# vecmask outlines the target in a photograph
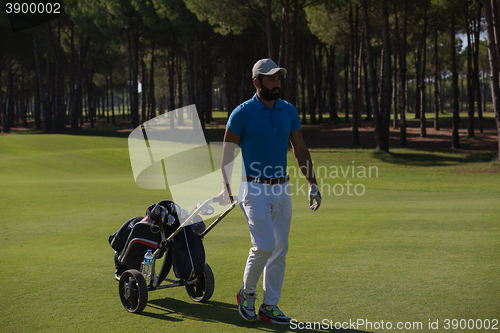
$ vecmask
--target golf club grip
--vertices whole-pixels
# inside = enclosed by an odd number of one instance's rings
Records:
[[[222,198],[218,197],[215,197],[211,200],[214,200],[211,202],[216,203],[220,203],[222,202]],[[237,197],[233,196],[229,197],[233,200],[231,201],[236,201],[237,199]]]

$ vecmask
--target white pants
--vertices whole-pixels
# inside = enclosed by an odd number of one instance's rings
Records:
[[[279,185],[272,185],[253,183],[242,183],[240,190],[240,205],[246,216],[249,226],[253,248],[250,249],[243,277],[243,289],[245,293],[253,293],[256,289],[260,277],[263,272],[263,303],[269,305],[277,305],[281,294],[286,264],[285,260],[288,249],[288,241],[292,212],[291,198],[289,182]]]

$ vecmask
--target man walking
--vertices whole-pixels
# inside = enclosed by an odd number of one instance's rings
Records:
[[[238,106],[231,114],[228,121],[224,139],[222,162],[224,185],[220,195],[224,203],[228,205],[231,194],[231,186],[230,182],[232,170],[226,166],[233,162],[235,145],[241,145],[244,171],[239,198],[241,207],[248,221],[252,244],[244,271],[242,288],[237,295],[239,313],[247,320],[254,320],[282,324],[290,323],[291,318],[284,315],[277,305],[281,294],[285,270],[285,259],[288,248],[288,241],[292,212],[290,185],[286,174],[288,143],[290,142],[299,167],[309,184],[309,201],[311,210],[317,210],[321,203],[321,199],[314,173],[310,154],[302,136],[299,116],[295,107],[286,101],[279,99],[281,81],[286,73],[285,68],[280,68],[270,59],[262,59],[255,63],[252,72],[253,83],[257,93],[249,100]],[[263,303],[260,307],[257,315],[255,309],[255,303],[257,295],[255,291],[261,274],[263,274]]]

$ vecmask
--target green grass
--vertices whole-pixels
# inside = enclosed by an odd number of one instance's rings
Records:
[[[423,332],[429,332],[428,323],[439,319],[441,332],[445,319],[500,319],[500,233],[500,166],[487,154],[434,153],[395,149],[390,153],[381,153],[370,150],[312,151],[315,166],[330,170],[318,176],[323,192],[323,205],[317,212],[310,212],[305,193],[293,191],[294,212],[285,280],[280,307],[298,321],[319,322],[326,319],[338,322],[360,319],[376,322],[423,322]],[[208,304],[193,303],[181,287],[149,293],[149,301],[143,315],[128,314],[123,308],[118,295],[118,284],[113,278],[113,251],[108,244],[108,236],[130,217],[143,215],[147,206],[166,197],[165,191],[145,190],[135,186],[129,160],[126,138],[108,136],[44,135],[1,135],[0,140],[0,208],[2,215],[0,225],[0,292],[2,332],[135,332],[158,331],[189,332],[218,332],[287,331],[288,328],[246,322],[239,316],[235,303],[250,245],[248,226],[239,208],[235,209],[205,239],[206,254],[215,276],[215,293]],[[377,168],[378,174],[364,177],[356,172],[371,166]],[[292,179],[294,191],[304,184],[304,179],[298,176]],[[359,327],[360,331],[385,331],[381,329]],[[359,192],[364,187],[364,195],[352,194],[356,184]],[[342,171],[355,166],[356,174]],[[289,165],[294,165],[294,157],[289,155]],[[347,194],[347,180],[352,186]],[[342,185],[344,193],[338,196]]]

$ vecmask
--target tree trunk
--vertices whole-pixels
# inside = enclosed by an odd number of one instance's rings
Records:
[[[381,99],[382,95],[383,74],[384,72],[384,60],[383,62],[384,56],[384,49],[385,48],[381,47],[380,56],[381,61],[380,62],[379,78],[378,83],[378,96],[379,100]],[[381,104],[379,104],[379,113],[381,113],[380,108]]]
[[[298,91],[297,68],[297,53],[298,49],[297,40],[297,18],[299,9],[298,8],[297,0],[291,0],[294,6],[290,8],[291,16],[290,39],[290,46],[289,51],[290,53],[289,68],[287,68],[287,75],[289,83],[287,89],[288,96],[286,98],[291,104],[295,105],[297,101],[296,97]]]
[[[198,79],[201,82],[198,86],[199,90],[197,92],[197,107],[198,115],[202,129],[206,128],[205,127],[206,121],[206,106],[205,102],[206,100],[204,94],[206,90],[206,63],[205,59],[206,51],[205,42],[203,39],[200,43],[200,54],[202,59],[200,62],[201,66]],[[171,94],[173,93],[173,76],[169,76],[169,87]],[[170,80],[171,78],[172,84],[170,84]],[[169,104],[171,103],[169,100]]]
[[[6,120],[6,112],[3,101],[2,81],[2,71],[3,65],[0,60],[0,111],[1,123],[3,130],[4,134],[10,132],[10,128],[7,123]]]
[[[122,94],[122,99],[120,109],[121,109],[122,117],[123,121],[125,118],[125,114],[126,96],[126,91],[125,93],[126,88],[124,86],[121,90]]]
[[[391,80],[392,82],[391,58],[390,35],[389,16],[387,6],[387,0],[382,0],[383,30],[383,45],[384,55],[382,60],[384,64],[384,68],[382,82],[381,105],[381,112],[380,116],[381,124],[380,128],[381,132],[381,145],[380,149],[387,152],[389,151],[389,143],[390,113],[392,94],[392,87]]]
[[[499,140],[499,151],[498,160],[500,163],[500,90],[499,71],[498,60],[497,45],[498,41],[495,37],[494,30],[493,31],[494,25],[492,14],[492,9],[491,4],[489,0],[483,0],[483,4],[485,15],[485,24],[487,33],[490,68],[490,80],[493,105],[497,127],[498,136]]]
[[[26,128],[28,127],[27,122],[27,115],[25,95],[26,95],[24,73],[24,67],[22,67],[21,70],[21,88],[19,100],[20,102],[20,113],[21,119],[23,123],[23,127]]]
[[[105,110],[106,116],[106,122],[109,124],[111,122],[110,115],[109,96],[109,80],[108,73],[106,73],[104,74],[105,78],[105,94],[103,98],[105,99],[105,105],[103,100],[103,109]]]
[[[316,103],[317,99],[316,98],[317,89],[314,89],[314,80],[313,73],[314,65],[313,63],[316,56],[315,44],[314,40],[307,44],[311,48],[304,53],[306,66],[307,83],[308,109],[310,116],[311,124],[316,125]]]
[[[302,96],[301,100],[302,108],[301,106],[302,115],[302,124],[306,124],[307,123],[306,114],[307,103],[306,102],[306,89],[305,85],[306,79],[306,62],[307,64],[306,58],[307,58],[306,54],[307,52],[305,43],[303,43],[301,49],[301,60],[300,58],[301,64],[300,68],[301,72],[301,88]]]
[[[213,122],[213,88],[214,68],[213,63],[215,62],[211,58],[211,51],[210,47],[206,47],[205,66],[206,70],[204,96],[206,109],[206,124]]]
[[[164,114],[165,112],[165,102],[166,98],[165,93],[163,93],[160,100],[160,105],[159,114]]]
[[[95,105],[95,99],[93,85],[93,80],[94,70],[95,69],[91,68],[87,71],[87,96],[88,94],[87,101],[88,99],[87,106],[87,111],[88,117],[90,121],[90,127],[93,128],[95,124],[94,125]]]
[[[132,75],[132,59],[130,49],[131,48],[130,43],[130,38],[128,38],[129,42],[128,41],[129,47],[129,58],[128,56],[129,64],[128,69],[129,79],[127,82],[128,89],[127,100],[127,108],[128,106],[127,119],[129,121],[131,121],[132,105],[133,96]]]
[[[111,66],[110,71],[110,87],[111,105],[111,119],[112,125],[114,125],[116,124],[115,119],[114,102],[114,98],[113,79],[113,69]]]
[[[130,112],[132,123],[132,127],[135,128],[139,126],[139,112],[138,79],[139,55],[139,33],[132,28],[128,33],[128,50],[129,66],[131,70],[131,82],[132,80],[131,89],[131,103]]]
[[[357,33],[356,38],[356,45],[358,49],[357,58],[356,64],[357,64],[356,74],[357,78],[357,85],[356,90],[357,98],[356,96],[357,102],[357,118],[358,126],[361,126],[362,122],[362,113],[363,109],[362,98],[362,67],[363,41],[359,41],[359,36]],[[357,6],[357,11],[358,11],[356,19],[357,20],[356,27],[356,32],[360,31],[359,30],[359,8],[361,7]],[[358,47],[359,44],[359,49]]]
[[[434,34],[434,129],[439,130],[440,130],[439,119],[439,82],[438,78],[439,74],[438,59],[438,31],[439,30],[435,29]]]
[[[289,0],[283,0],[282,3],[281,31],[280,44],[278,62],[278,66],[284,67],[289,70],[290,54],[290,49],[289,51],[290,43],[289,20],[290,7],[289,4]],[[288,80],[282,80],[281,91],[282,98],[287,99],[288,95]]]
[[[89,37],[85,38],[81,33],[80,40],[80,48],[78,58],[76,85],[75,93],[73,97],[71,111],[71,129],[78,129],[78,121],[82,111],[79,107],[81,102],[82,94],[82,86],[83,64],[84,64],[89,45],[90,39]]]
[[[464,95],[465,95],[464,82],[463,77],[459,77],[460,81],[460,107],[459,112],[461,113],[463,112],[464,98],[465,100]]]
[[[439,94],[439,101],[440,113],[443,114],[444,114],[445,93],[445,84],[446,83],[442,82],[447,80],[440,75],[439,78],[439,83],[440,87]]]
[[[191,47],[189,43],[186,43],[186,58],[188,93],[188,105],[195,104],[195,102],[194,73],[194,64],[191,58],[191,50],[190,52]],[[228,80],[227,76],[233,75],[232,71],[227,71],[227,67],[232,68],[226,64],[226,89],[228,101],[228,112],[232,111],[232,107],[233,105],[232,101],[234,93],[229,94]],[[231,61],[232,57],[226,57],[227,61]],[[163,95],[162,99],[165,97]],[[164,104],[163,107],[164,110]]]
[[[372,110],[370,98],[369,93],[369,79],[367,63],[366,58],[366,52],[364,52],[362,57],[363,65],[364,79],[363,77],[364,85],[366,110],[366,118],[364,118],[368,121],[372,121],[373,122]],[[361,42],[364,43],[364,40]]]
[[[474,131],[475,97],[474,84],[475,76],[473,70],[472,64],[473,60],[472,55],[472,46],[470,29],[470,25],[468,11],[468,6],[465,7],[466,15],[466,34],[468,43],[467,52],[467,88],[468,110],[467,138],[474,138]]]
[[[426,130],[426,88],[425,84],[426,72],[427,48],[427,36],[428,14],[429,0],[425,1],[424,18],[424,24],[422,44],[423,55],[422,56],[422,75],[421,98],[421,108],[420,117],[421,137],[427,137]]]
[[[274,46],[272,28],[273,24],[272,19],[272,11],[271,4],[272,0],[261,0],[264,2],[265,10],[265,14],[266,32],[267,38],[268,54],[269,58],[275,61],[275,57]]]
[[[393,129],[399,129],[398,114],[399,109],[398,104],[398,83],[397,85],[398,77],[398,52],[395,52],[394,57],[393,81],[392,104],[393,122],[393,126],[392,124]]]
[[[14,96],[13,71],[12,73],[13,67],[13,60],[9,58],[9,65],[7,83],[7,99],[8,103],[6,109],[7,109],[5,123],[8,126],[4,126],[4,130],[6,133],[10,132],[13,121],[14,105]]]
[[[72,125],[73,117],[73,111],[72,109],[73,101],[75,98],[75,62],[76,64],[75,57],[74,34],[74,25],[75,24],[71,23],[70,28],[70,57],[69,72],[70,76],[69,91],[69,99],[68,106],[70,114],[70,124],[73,129],[73,123]],[[78,117],[77,120],[78,123]],[[88,109],[87,112],[88,114]]]
[[[175,47],[175,42],[174,42],[171,47],[168,62],[168,87],[169,91],[168,102],[168,111],[172,111],[176,109],[175,102],[175,52],[176,54]],[[201,104],[200,107],[204,107]]]
[[[57,37],[57,45],[49,29],[49,35],[50,43],[54,49],[55,62],[54,85],[54,96],[53,103],[54,113],[54,117],[56,129],[60,129],[64,127],[61,112],[61,84],[60,69],[61,65],[60,44],[60,21],[59,21]]]
[[[225,60],[225,69],[224,76],[226,104],[227,117],[229,117],[232,112],[237,105],[236,103],[235,88],[235,75],[234,70],[235,66],[233,57],[228,55]],[[190,74],[188,70],[188,78]],[[189,83],[189,77],[188,79],[188,85]],[[189,66],[188,69],[189,71]]]
[[[35,126],[36,130],[40,130],[41,128],[41,108],[40,110],[41,105],[40,90],[38,84],[39,86],[38,74],[39,73],[35,72],[35,78],[34,76],[35,81],[34,86],[34,110]]]
[[[318,55],[314,57],[314,70],[316,74],[315,77],[315,86],[316,102],[318,113],[318,123],[323,123],[324,97],[323,91],[327,84],[326,82],[325,85],[322,84],[323,80],[323,69],[322,65],[324,56],[323,51],[323,44],[318,44]]]
[[[344,102],[345,122],[348,123],[349,121],[349,90],[348,86],[349,76],[349,56],[348,58],[349,53],[347,47],[348,46],[346,46],[344,54]]]
[[[38,81],[37,82],[39,90],[40,100],[42,107],[41,113],[43,114],[43,132],[47,133],[49,129],[48,126],[47,116],[48,112],[43,89],[43,80],[41,74],[41,70],[38,49],[38,44],[35,29],[33,29],[32,32],[34,46],[35,60],[37,76]]]
[[[359,8],[356,4],[355,14],[355,18],[353,18],[353,9],[351,3],[349,11],[349,18],[351,46],[351,88],[352,110],[352,115],[353,119],[352,126],[352,136],[353,144],[356,145],[360,144],[359,131],[359,117],[361,112],[360,107],[361,106],[360,99],[360,93],[358,81],[359,77],[358,78],[359,63],[358,34]]]
[[[149,92],[149,110],[148,119],[152,119],[156,117],[156,109],[155,88],[155,82],[154,77],[155,69],[154,71],[155,63],[155,42],[153,41],[151,49],[150,75]]]
[[[141,56],[141,79],[142,83],[141,100],[141,122],[144,123],[147,121],[147,114],[148,114],[147,110],[148,98],[147,99],[149,89],[148,84],[148,75],[146,65],[143,56]]]
[[[493,35],[493,39],[496,46],[496,50],[497,56],[500,56],[500,15],[498,3],[498,0],[491,0],[491,6],[492,20],[493,30],[494,28]]]
[[[94,91],[93,96],[93,101],[92,99],[93,105],[93,115],[94,121],[98,121],[101,117],[101,108],[100,97],[96,91]]]
[[[53,128],[52,120],[53,116],[52,107],[52,91],[51,86],[52,82],[51,77],[50,54],[51,50],[50,42],[51,28],[50,21],[47,25],[47,41],[48,41],[47,45],[46,66],[47,73],[46,78],[46,93],[45,102],[47,107],[44,113],[44,122],[47,121],[47,128],[50,132]]]
[[[182,67],[181,58],[179,54],[175,59],[176,73],[176,93],[178,100],[177,108],[182,108],[180,107],[184,106],[183,99],[183,93],[182,95],[183,88],[182,84],[183,80],[182,75]],[[178,116],[178,125],[183,126],[184,124],[183,111],[179,109]]]
[[[459,92],[458,87],[458,76],[457,69],[456,58],[455,21],[455,13],[452,13],[451,20],[451,29],[450,33],[451,45],[451,51],[452,69],[451,67],[452,75],[452,100],[453,110],[452,133],[452,149],[460,149],[459,136],[459,109],[458,96]]]
[[[482,4],[479,0],[477,4],[478,9],[476,21],[475,34],[474,62],[474,82],[477,102],[478,120],[478,124],[480,133],[483,133],[483,125],[481,89],[480,75],[479,66],[479,58],[480,36],[481,27],[482,9]]]
[[[417,48],[416,65],[416,83],[415,104],[415,110],[414,119],[420,119],[421,105],[421,100],[422,78],[421,74],[422,72],[421,67],[422,69],[421,63],[422,57],[421,44],[419,44]]]
[[[383,145],[381,133],[381,125],[377,92],[378,88],[377,83],[372,48],[370,41],[370,37],[369,30],[370,29],[368,15],[368,7],[367,0],[362,0],[363,16],[363,24],[365,47],[367,56],[367,60],[368,72],[370,83],[369,88],[369,93],[372,109],[372,113],[374,117],[375,130],[376,140],[376,145],[377,149],[381,150],[384,146]]]
[[[338,119],[338,106],[337,97],[338,93],[337,82],[337,72],[335,59],[336,55],[336,49],[335,45],[331,45],[328,60],[329,65],[331,73],[329,88],[329,94],[330,118],[330,124],[332,124],[334,119]]]

